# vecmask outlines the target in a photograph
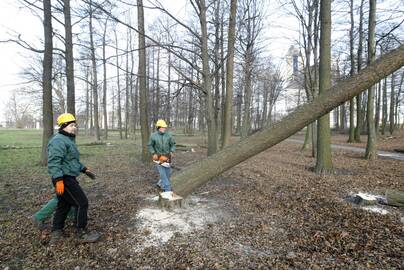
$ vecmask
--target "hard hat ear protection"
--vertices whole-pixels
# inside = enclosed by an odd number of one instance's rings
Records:
[[[156,127],[159,128],[163,127],[164,128],[168,127],[167,126],[167,124],[164,120],[160,119],[156,122]]]
[[[72,114],[68,113],[62,113],[57,119],[57,125],[60,127],[65,126],[72,122],[75,122],[76,120],[74,116]]]

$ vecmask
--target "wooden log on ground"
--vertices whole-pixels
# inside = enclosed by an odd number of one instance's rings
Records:
[[[399,47],[384,55],[357,74],[349,78],[338,83],[329,90],[315,98],[312,102],[303,105],[277,123],[272,126],[254,134],[239,142],[229,146],[213,155],[194,163],[187,168],[176,174],[171,178],[173,190],[178,194],[185,197],[214,177],[231,168],[245,160],[265,150],[289,137],[320,117],[328,113],[333,109],[356,96],[400,68],[404,65],[404,44]]]
[[[404,191],[394,190],[387,190],[385,195],[387,202],[388,205],[400,207],[404,207]]]

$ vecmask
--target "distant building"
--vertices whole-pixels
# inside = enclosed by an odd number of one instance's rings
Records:
[[[304,94],[303,79],[303,69],[302,58],[299,49],[292,45],[288,50],[284,58],[284,62],[282,64],[282,75],[285,80],[284,90],[278,99],[275,105],[275,120],[278,120],[293,111],[295,108],[301,104],[305,96]]]

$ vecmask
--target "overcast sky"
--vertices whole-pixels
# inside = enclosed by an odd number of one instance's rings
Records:
[[[22,5],[15,0],[0,0],[0,36],[2,40],[21,34],[21,38],[40,48],[43,35],[42,23],[40,19],[25,8],[21,8]],[[20,83],[23,81],[18,75],[27,61],[26,59],[28,52],[14,43],[0,43],[0,57],[1,61],[0,70],[0,123],[4,121],[5,104],[8,100],[12,91],[21,87]],[[271,38],[267,39],[267,43],[270,48],[272,56],[279,57],[285,53],[295,38],[297,25],[294,19],[288,18],[279,12],[273,12],[278,10],[277,1],[271,1],[270,9],[268,9],[268,27],[265,35]],[[180,13],[183,8],[184,1],[180,1],[176,0],[177,5],[175,13]],[[146,25],[150,20],[152,16],[145,16],[146,20]],[[172,7],[173,0],[160,1],[163,3],[170,1],[170,7]]]

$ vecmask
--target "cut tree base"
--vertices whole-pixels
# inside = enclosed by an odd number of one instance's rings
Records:
[[[181,208],[182,208],[183,204],[183,197],[180,196],[171,191],[167,192],[161,192],[159,195],[159,199],[158,201],[160,208],[166,209]]]

